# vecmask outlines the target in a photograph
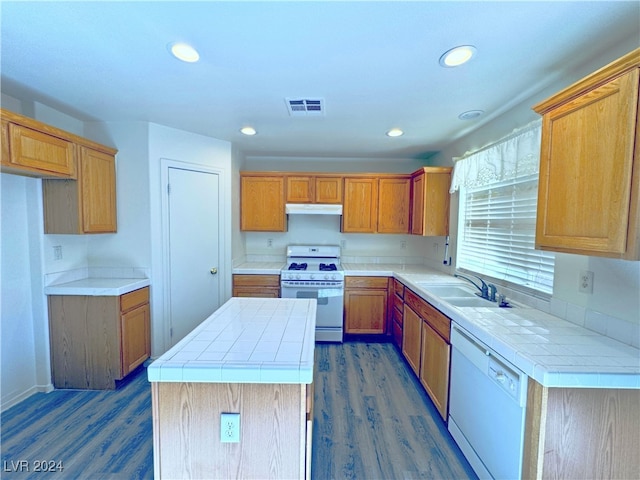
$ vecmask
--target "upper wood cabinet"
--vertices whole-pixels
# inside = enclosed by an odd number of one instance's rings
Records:
[[[117,228],[116,185],[115,158],[113,153],[93,149],[83,146],[78,146],[78,157],[77,180],[43,180],[43,193],[45,233],[55,234],[115,233]]]
[[[405,175],[394,177],[379,177],[378,219],[377,226],[377,233],[409,233],[411,179]]]
[[[342,223],[342,232],[347,233],[374,233],[377,231],[378,209],[378,177],[353,177],[346,177],[344,180],[344,197]]]
[[[240,230],[245,231],[275,231],[282,232],[286,231],[285,210],[285,181],[283,175],[253,174],[246,174],[242,173],[240,193],[241,200],[240,213]]]
[[[2,155],[1,160],[2,172],[45,178],[76,178],[75,143],[68,133],[46,125],[32,119],[4,110],[0,110],[2,129]]]
[[[449,191],[451,180],[451,167],[424,167],[412,174],[412,180],[411,233],[415,235],[430,236],[444,236],[449,234]]]
[[[331,204],[342,204],[342,177],[336,176],[308,175],[296,174],[298,175],[287,175],[286,180],[286,203],[308,203]]]
[[[630,53],[537,105],[532,108],[543,116],[536,236],[536,248],[571,253],[636,260],[640,259],[640,151],[638,103],[640,48]]]
[[[0,110],[2,123],[2,172],[43,178],[44,233],[52,234],[115,233],[117,229],[115,157],[117,150],[11,112]]]

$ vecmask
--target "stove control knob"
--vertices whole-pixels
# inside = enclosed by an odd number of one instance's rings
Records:
[[[296,274],[295,277],[295,279],[300,279],[300,274]]]
[[[311,280],[314,280],[315,279],[315,275],[313,274],[311,274],[310,277]]]

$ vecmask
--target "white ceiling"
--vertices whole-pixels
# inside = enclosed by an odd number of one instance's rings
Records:
[[[600,52],[640,32],[640,1],[612,1],[490,2],[470,1],[286,2],[203,1],[195,2],[38,2],[1,1],[1,58],[2,92],[20,99],[34,99],[83,119],[111,121],[148,121],[231,141],[248,155],[369,156],[396,158],[425,158],[528,98]],[[285,97],[323,97],[327,114],[322,117],[289,117]],[[479,50],[475,58],[459,68],[441,68],[437,62],[444,51],[461,44],[472,44]],[[181,63],[168,53],[167,44],[184,40],[197,48],[202,59],[196,64]],[[458,120],[459,113],[479,108],[487,113],[477,120]],[[259,131],[253,138],[240,135],[239,128],[249,123]],[[384,132],[395,126],[407,132],[402,137],[388,138]]]

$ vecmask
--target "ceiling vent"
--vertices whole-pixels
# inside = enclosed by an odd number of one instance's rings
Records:
[[[324,116],[325,114],[324,100],[319,98],[310,99],[290,98],[285,98],[285,100],[290,116]]]

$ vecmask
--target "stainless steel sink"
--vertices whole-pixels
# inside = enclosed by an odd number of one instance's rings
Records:
[[[436,296],[443,298],[452,297],[467,297],[474,298],[476,296],[473,290],[464,286],[458,285],[444,284],[436,285],[423,282],[416,282],[420,287]]]
[[[443,298],[444,301],[454,306],[461,307],[479,307],[496,308],[500,308],[498,302],[492,302],[488,300],[478,297],[473,298],[469,297],[451,297],[447,298]]]

